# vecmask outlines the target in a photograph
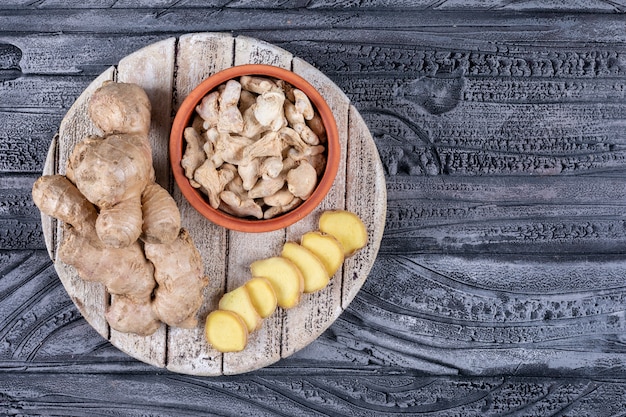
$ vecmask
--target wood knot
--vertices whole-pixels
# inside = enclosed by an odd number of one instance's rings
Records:
[[[464,86],[464,78],[461,77],[447,78],[424,76],[399,87],[395,95],[417,104],[433,115],[439,115],[453,110],[461,100]]]
[[[19,78],[23,74],[19,65],[22,57],[22,50],[15,45],[0,43],[0,82],[7,81]]]

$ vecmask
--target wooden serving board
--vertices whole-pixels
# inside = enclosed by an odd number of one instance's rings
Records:
[[[100,133],[86,115],[86,107],[91,94],[106,80],[137,83],[147,91],[153,105],[151,139],[157,181],[172,192],[180,208],[184,227],[188,229],[203,257],[206,275],[210,278],[198,328],[190,330],[162,326],[154,335],[143,337],[117,332],[109,327],[103,316],[110,298],[102,285],[82,281],[73,269],[56,259],[56,249],[62,238],[60,224],[44,215],[42,220],[46,244],[59,276],[68,293],[87,321],[116,347],[141,361],[179,373],[202,375],[238,374],[266,366],[292,354],[310,343],[332,324],[351,301],[364,282],[377,255],[384,228],[386,209],[386,187],[383,169],[375,144],[363,120],[346,96],[334,83],[308,63],[275,46],[253,38],[220,33],[197,33],[167,39],[146,47],[122,59],[117,66],[110,68],[93,81],[72,106],[62,121],[59,132],[51,145],[44,172],[64,174],[67,158],[76,143],[88,135]],[[320,91],[334,112],[340,136],[342,161],[334,185],[322,204],[311,214],[293,226],[273,232],[256,234],[229,231],[211,223],[195,211],[185,200],[172,179],[167,151],[171,122],[178,106],[195,86],[210,75],[225,68],[246,63],[265,63],[292,70],[305,78]],[[307,231],[316,229],[320,213],[325,210],[343,208],[357,213],[365,221],[369,234],[369,244],[354,256],[348,259],[326,288],[314,294],[305,294],[297,307],[289,310],[279,309],[263,322],[262,328],[251,334],[247,347],[243,352],[222,354],[208,346],[203,334],[203,319],[215,308],[222,294],[240,285],[250,278],[249,265],[255,260],[278,255],[284,242],[298,239]]]

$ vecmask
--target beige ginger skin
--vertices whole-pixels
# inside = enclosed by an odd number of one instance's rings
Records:
[[[136,84],[108,82],[95,91],[88,104],[88,113],[94,124],[103,131],[103,136],[91,136],[78,143],[74,148],[68,160],[67,175],[85,197],[100,210],[96,224],[96,232],[105,245],[119,248],[128,246],[139,238],[143,231],[144,222],[142,208],[142,195],[147,186],[154,183],[154,172],[149,137],[151,104],[144,90]],[[171,224],[164,236],[150,236],[165,242],[174,239],[180,226],[180,217],[175,210],[170,210],[168,220]],[[172,207],[172,201],[167,204]]]
[[[325,148],[326,134],[321,118],[304,92],[283,81],[261,76],[244,75],[235,80],[230,80],[205,96],[196,107],[196,116],[192,123],[183,133],[186,145],[181,164],[191,185],[204,193],[207,197],[211,206],[237,217],[247,217],[259,219],[270,219],[293,209],[309,198],[326,166]],[[235,175],[224,171],[224,166],[236,166]],[[242,184],[244,188],[231,186],[233,182]]]
[[[154,333],[163,323],[180,327],[194,327],[197,323],[197,313],[203,301],[203,290],[208,283],[200,256],[189,235],[180,225],[180,213],[175,201],[168,192],[155,182],[150,143],[148,139],[151,105],[146,93],[136,84],[107,82],[93,94],[88,107],[89,114],[95,125],[103,131],[102,136],[91,136],[78,143],[70,156],[65,176],[57,175],[43,176],[35,182],[32,192],[34,202],[43,213],[61,220],[64,224],[62,241],[57,255],[61,261],[74,267],[83,280],[102,283],[112,296],[105,316],[111,327],[119,331],[147,335]]]

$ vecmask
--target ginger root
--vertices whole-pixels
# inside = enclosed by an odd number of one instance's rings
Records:
[[[230,80],[205,96],[196,108],[196,116],[184,133],[187,144],[181,163],[192,186],[199,189],[206,194],[211,206],[238,217],[269,219],[287,212],[297,207],[312,194],[326,166],[326,133],[320,116],[305,93],[282,80],[276,80],[261,76],[245,76]],[[228,181],[243,183],[244,192],[235,192],[237,198],[231,193],[222,191],[231,189],[215,171],[226,161],[237,168],[235,176]],[[291,194],[290,198],[281,194],[281,203],[270,204],[263,199],[282,189],[285,182],[289,183],[284,192]],[[206,160],[213,162],[212,166],[207,166]],[[197,123],[196,118],[202,118],[202,123]]]
[[[91,136],[78,143],[72,151],[66,170],[66,176],[52,175],[40,177],[33,185],[32,196],[37,207],[45,214],[63,221],[63,236],[58,253],[59,260],[73,267],[83,280],[102,283],[112,298],[105,315],[110,326],[119,331],[147,335],[154,333],[164,323],[179,327],[192,327],[197,325],[197,313],[204,299],[203,291],[208,283],[200,256],[187,231],[181,228],[180,213],[175,201],[167,191],[154,182],[151,148],[148,139],[150,124],[150,103],[143,89],[133,84],[107,82],[92,95],[87,109],[95,125],[102,129],[103,137]]]
[[[203,302],[203,289],[208,284],[208,280],[203,274],[204,267],[202,259],[189,234],[185,229],[180,229],[180,233],[174,241],[166,244],[146,243],[144,247],[146,258],[151,261],[155,269],[154,276],[159,286],[154,290],[154,298],[152,302],[152,306],[160,320],[171,326],[186,328],[191,328],[197,325],[196,313]]]
[[[177,207],[176,203],[167,191],[157,183],[152,183],[145,188],[141,198],[141,205],[143,218],[142,233],[141,238],[144,242],[153,244],[173,242],[179,234],[181,221],[180,213]]]
[[[150,129],[151,111],[151,103],[145,92],[140,86],[130,83],[117,83],[108,81],[92,95],[89,102],[88,113],[92,121],[104,132],[105,136],[115,133],[134,133],[147,135]]]
[[[32,194],[33,200],[40,210],[44,213],[52,216],[67,224],[73,224],[76,231],[82,235],[89,236],[95,234],[95,223],[98,214],[93,204],[89,203],[75,186],[75,185],[62,175],[49,175],[38,178],[35,182],[32,189]]]
[[[145,91],[135,84],[108,82],[93,93],[88,105],[88,112],[94,123],[103,130],[103,137],[91,136],[78,143],[69,157],[67,170],[69,178],[86,198],[98,208],[99,214],[96,223],[96,231],[100,239],[107,246],[119,248],[127,247],[139,238],[142,232],[143,216],[141,201],[142,195],[147,186],[154,183],[155,176],[152,161],[151,147],[148,139],[151,105]],[[170,210],[159,213],[164,216],[171,212],[174,221],[177,213]],[[174,206],[169,202],[168,207]]]

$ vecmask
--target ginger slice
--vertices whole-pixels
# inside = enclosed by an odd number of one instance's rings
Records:
[[[299,302],[304,289],[304,279],[301,272],[295,264],[286,258],[280,257],[272,257],[253,262],[250,266],[252,276],[263,277],[267,278],[270,282],[276,294],[277,300],[277,304],[284,309],[288,309],[296,306]]]
[[[331,235],[322,233],[318,231],[313,231],[305,233],[302,237],[300,244],[304,247],[308,249],[319,258],[324,265],[328,273],[328,275],[332,277],[337,271],[344,261],[344,250],[341,244],[336,238]]]
[[[218,306],[219,310],[224,310],[231,311],[238,314],[246,324],[248,332],[252,332],[261,326],[262,319],[252,302],[246,286],[240,286],[231,291],[224,294],[220,300]]]
[[[323,263],[310,251],[306,248],[294,242],[286,242],[283,247],[281,256],[290,260],[300,269],[304,279],[304,293],[311,293],[322,289],[328,284],[330,277]]]
[[[276,294],[272,285],[269,280],[263,277],[253,277],[243,285],[247,288],[251,301],[259,315],[263,318],[269,317],[275,310],[277,306],[277,301]]]
[[[205,327],[205,336],[207,340],[214,348],[220,352],[238,352],[243,350],[247,344],[248,334],[247,326],[242,318],[237,314],[231,311],[221,310],[213,310],[207,317]]]
[[[368,238],[367,231],[363,222],[356,214],[345,210],[331,210],[323,213],[319,220],[319,229],[323,232],[332,235],[342,244],[344,251],[346,257],[353,255],[356,251],[364,247],[367,243]]]

